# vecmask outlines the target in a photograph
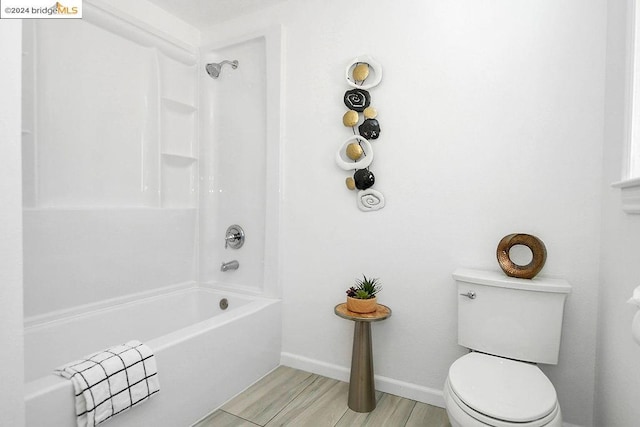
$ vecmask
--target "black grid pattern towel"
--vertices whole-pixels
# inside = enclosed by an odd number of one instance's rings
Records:
[[[72,381],[75,391],[77,423],[79,427],[89,427],[94,426],[133,406],[146,400],[152,395],[159,391],[159,383],[155,358],[150,348],[138,341],[131,341],[93,354],[55,369],[56,373]]]

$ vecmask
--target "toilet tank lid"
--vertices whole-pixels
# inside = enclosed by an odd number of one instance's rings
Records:
[[[532,291],[556,293],[571,293],[571,286],[565,279],[555,279],[542,277],[538,277],[531,279],[523,279],[506,276],[503,272],[478,270],[462,268],[458,268],[453,272],[453,277],[458,281],[491,286],[515,289],[520,289]]]

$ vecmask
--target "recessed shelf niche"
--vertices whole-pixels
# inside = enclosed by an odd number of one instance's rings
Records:
[[[162,153],[178,155],[189,157],[193,156],[195,152],[195,137],[196,107],[166,98],[162,98],[161,103],[161,127]]]
[[[160,157],[161,167],[161,207],[174,208],[193,208],[197,206],[197,186],[198,166],[196,153],[198,153],[196,126],[197,122],[197,114],[195,84],[197,80],[195,64],[187,64],[179,62],[159,53],[158,61],[160,69],[160,135],[161,153]]]

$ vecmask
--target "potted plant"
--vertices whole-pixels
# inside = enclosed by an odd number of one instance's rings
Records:
[[[376,311],[377,307],[377,293],[381,291],[382,289],[378,278],[367,278],[363,273],[363,279],[356,279],[355,285],[350,287],[346,292],[347,296],[347,310],[358,313],[370,313]]]

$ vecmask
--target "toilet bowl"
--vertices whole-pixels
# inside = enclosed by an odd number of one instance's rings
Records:
[[[484,427],[488,426],[499,427],[562,427],[561,413],[554,387],[541,370],[534,364],[522,362],[476,352],[472,352],[456,360],[451,366],[444,388],[445,403],[450,422],[453,427]]]

